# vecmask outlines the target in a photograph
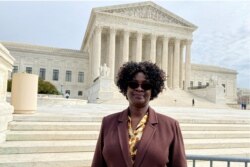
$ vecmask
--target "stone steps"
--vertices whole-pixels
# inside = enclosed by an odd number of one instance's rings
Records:
[[[99,135],[99,131],[8,131],[6,134],[6,140],[9,141],[35,141],[54,140],[95,140],[97,139]]]
[[[0,167],[90,167],[93,155],[93,152],[77,152],[73,153],[44,153],[24,154],[0,155]]]
[[[57,153],[68,152],[92,152],[95,150],[96,140],[51,140],[49,141],[9,141],[3,144],[0,144],[0,155],[3,154],[19,154],[40,153],[54,153],[59,152]],[[221,149],[226,148],[224,149],[231,148],[250,148],[250,140],[248,139],[242,139],[239,138],[235,139],[209,139],[211,140],[203,139],[186,139],[184,140],[185,144],[185,148],[188,150],[197,149]]]
[[[48,131],[82,131],[95,130],[99,131],[101,124],[100,122],[10,122],[9,125],[9,129],[16,131]],[[216,130],[217,131],[239,131],[237,130],[244,131],[250,131],[250,125],[248,124],[219,124],[197,124],[193,123],[191,124],[185,123],[181,123],[181,128],[182,130],[186,130],[201,131],[201,130],[212,131]]]
[[[92,152],[95,150],[96,140],[58,140],[53,140],[51,141],[9,141],[3,144],[0,144],[0,154],[19,154],[40,153],[54,153],[59,152],[57,153],[78,152]]]
[[[0,167],[56,167],[60,166],[73,167],[90,167],[95,146],[99,133],[102,117],[117,111],[122,111],[119,109],[125,106],[99,105],[87,105],[80,108],[73,107],[67,108],[57,108],[49,109],[35,113],[36,114],[20,115],[14,114],[14,121],[9,123],[7,134],[7,142],[0,144]],[[230,156],[250,157],[250,121],[248,113],[242,113],[239,111],[219,110],[188,108],[159,108],[155,109],[160,112],[176,119],[180,122],[187,154]]]
[[[41,140],[95,140],[98,138],[99,132],[97,131],[8,131],[6,134],[6,140],[9,141],[21,141],[36,140],[34,141]],[[186,139],[203,139],[226,138],[249,138],[250,140],[250,133],[247,131],[183,131],[183,138]]]
[[[90,167],[92,159],[93,153],[94,152],[77,152],[73,153],[46,153],[24,154],[16,154],[0,155],[0,167],[53,167],[66,167],[64,166],[71,167]],[[232,148],[234,149],[207,149],[199,150],[197,153],[197,150],[187,150],[186,153],[189,154],[194,154],[192,153],[203,155],[217,155],[219,156],[222,151],[224,155],[233,156],[239,156],[239,154],[242,158],[242,152],[247,158],[249,155],[249,149],[241,149],[243,148],[238,149]]]
[[[101,122],[103,117],[104,116],[111,113],[104,112],[106,113],[100,113],[99,115],[91,114],[92,113],[81,115],[73,116],[65,115],[59,116],[56,114],[35,114],[29,115],[31,114],[24,115],[13,114],[13,121],[20,122],[69,122],[70,125],[70,122]],[[203,116],[200,117],[195,115],[197,113],[195,113],[188,117],[185,117],[184,113],[168,113],[162,112],[160,113],[168,115],[176,119],[182,124],[182,123],[191,124],[245,124],[250,125],[250,118],[248,119],[241,118],[231,119],[231,115],[228,119],[224,118],[213,117],[209,119]]]

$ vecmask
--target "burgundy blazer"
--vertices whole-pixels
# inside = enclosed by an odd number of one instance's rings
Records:
[[[180,130],[179,123],[175,120],[162,114],[156,113],[153,109],[149,107],[149,117],[147,122],[140,142],[138,147],[134,165],[132,163],[129,151],[128,142],[128,109],[121,112],[110,115],[103,118],[102,124],[99,137],[93,159],[92,163],[92,167],[187,167],[187,165],[182,135]]]

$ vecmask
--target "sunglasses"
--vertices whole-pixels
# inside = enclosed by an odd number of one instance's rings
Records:
[[[139,85],[142,89],[146,90],[148,90],[152,89],[152,84],[148,82],[144,82],[140,84],[136,81],[129,81],[128,83],[128,87],[132,88],[130,89],[135,89],[139,87]]]

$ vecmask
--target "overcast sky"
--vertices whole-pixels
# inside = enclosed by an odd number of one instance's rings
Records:
[[[153,1],[157,4],[196,25],[199,28],[194,32],[192,48],[192,63],[213,65],[237,70],[238,74],[237,79],[237,86],[243,88],[250,88],[250,1],[173,1]],[[20,1],[16,2],[8,2],[0,1],[0,41],[8,41],[25,43],[55,47],[74,49],[80,49],[92,8],[126,3],[131,1],[109,1],[105,2],[99,1],[57,1],[53,2],[49,1],[45,2],[33,1],[24,2]]]

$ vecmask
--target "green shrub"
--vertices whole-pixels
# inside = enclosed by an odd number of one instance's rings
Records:
[[[7,92],[11,92],[12,80],[8,80],[7,85]]]
[[[41,94],[56,94],[56,95],[60,94],[54,85],[48,81],[46,81],[39,79],[38,84],[38,93]],[[11,92],[12,80],[8,80],[7,91],[10,92]]]
[[[58,95],[59,93],[55,86],[51,83],[48,81],[46,81],[39,79],[38,86],[38,93],[41,94],[54,94]]]

